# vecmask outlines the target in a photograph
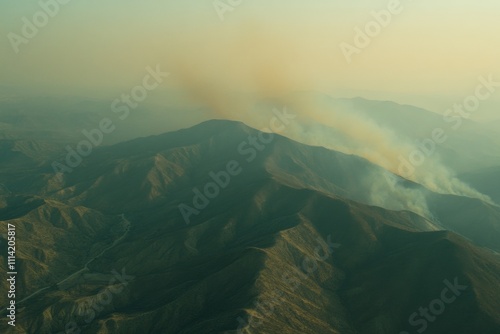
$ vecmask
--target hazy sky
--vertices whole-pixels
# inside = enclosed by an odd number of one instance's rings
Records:
[[[439,112],[474,92],[478,76],[493,73],[500,82],[500,42],[498,38],[500,3],[496,0],[461,0],[457,1],[401,0],[401,14],[393,15],[390,23],[372,38],[370,45],[352,56],[352,62],[348,64],[339,46],[343,42],[354,44],[355,26],[362,28],[372,20],[371,11],[385,9],[391,1],[381,0],[336,1],[332,0],[244,0],[231,11],[226,11],[222,22],[211,0],[192,0],[188,1],[72,0],[60,7],[58,13],[48,21],[28,43],[19,45],[19,53],[15,54],[8,37],[9,32],[22,36],[23,16],[31,21],[41,6],[35,1],[26,2],[0,0],[0,89],[43,94],[68,94],[111,99],[141,82],[147,66],[159,65],[172,76],[162,85],[162,90],[187,92],[195,96],[201,91],[205,94],[217,94],[223,91],[256,92],[265,96],[292,90],[318,90],[336,97],[360,96],[413,104]],[[480,118],[492,117],[500,104],[500,92],[482,107]]]

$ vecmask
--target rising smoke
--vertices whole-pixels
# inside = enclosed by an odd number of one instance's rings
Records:
[[[182,56],[170,58],[173,77],[177,79],[180,86],[202,107],[209,109],[213,118],[238,120],[258,129],[265,127],[271,114],[270,102],[276,107],[286,106],[297,115],[296,122],[281,134],[300,142],[320,146],[361,157],[395,174],[399,174],[400,156],[407,156],[417,148],[409,139],[398,136],[392,131],[351,110],[333,107],[324,101],[321,94],[310,92],[321,91],[324,73],[319,76],[321,66],[325,65],[325,72],[331,68],[323,62],[314,63],[314,57],[304,58],[304,53],[291,41],[265,31],[254,25],[245,25],[238,34],[218,40],[202,55],[194,52],[187,56],[184,49]],[[405,177],[435,192],[477,198],[492,204],[490,198],[457,179],[453,171],[442,164],[435,153],[426,159],[425,163],[417,167],[412,175]],[[372,182],[373,200],[376,204],[396,209],[409,209],[429,216],[423,195],[390,183],[384,188],[378,182]],[[385,179],[373,175],[374,180]]]

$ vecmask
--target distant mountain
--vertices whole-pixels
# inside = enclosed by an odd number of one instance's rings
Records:
[[[472,172],[462,174],[460,177],[461,179],[470,184],[476,189],[489,196],[498,203],[500,203],[500,166],[489,168],[476,170]]]
[[[7,186],[28,193],[33,192],[61,200],[78,203],[114,214],[122,213],[134,208],[143,209],[166,203],[174,203],[184,196],[194,197],[193,187],[202,188],[212,180],[209,174],[225,170],[228,162],[235,159],[245,171],[242,176],[234,178],[234,186],[244,185],[248,178],[271,177],[290,187],[317,190],[331,195],[393,210],[408,210],[426,217],[428,221],[419,229],[426,230],[449,229],[470,238],[479,245],[499,250],[500,228],[500,208],[471,198],[436,194],[423,187],[392,174],[362,158],[317,147],[307,146],[277,135],[269,144],[261,144],[262,152],[250,145],[249,136],[258,138],[259,132],[241,123],[226,121],[208,121],[192,128],[134,140],[112,146],[99,148],[88,157],[72,173],[65,173],[62,182],[55,175],[50,161],[37,172],[15,181],[12,177],[4,181]],[[471,213],[476,211],[475,224],[470,224]]]
[[[0,219],[17,226],[21,250],[18,255],[21,267],[19,278],[24,290],[20,290],[17,325],[14,329],[1,322],[1,333],[60,333],[69,327],[81,329],[81,333],[333,333],[413,333],[424,328],[426,333],[498,333],[500,328],[500,255],[496,252],[500,235],[500,217],[498,208],[476,199],[432,193],[419,185],[400,178],[361,158],[298,143],[277,135],[272,138],[238,122],[210,121],[191,128],[98,148],[70,173],[56,176],[49,161],[33,169],[30,175],[0,173],[0,181],[7,190],[1,193]],[[0,307],[5,308],[6,298],[1,294]],[[1,257],[0,268],[5,271],[6,260]]]
[[[163,133],[179,127],[183,123],[176,119],[167,122],[163,106],[147,103],[143,103],[132,110],[126,118],[122,120],[119,114],[113,112],[112,104],[108,99],[98,100],[92,100],[73,97],[56,98],[44,97],[27,97],[23,98],[0,99],[0,140],[31,140],[52,142],[59,144],[59,151],[63,153],[65,144],[74,144],[85,138],[82,134],[82,130],[91,130],[98,127],[102,119],[109,118],[117,125],[116,130],[106,134],[103,140],[103,145],[115,144],[122,141],[144,136]],[[197,122],[197,116],[192,116],[191,122]],[[189,116],[185,116],[184,120],[191,120]],[[47,153],[53,154],[55,152],[49,151]],[[191,114],[197,114],[195,110]]]
[[[334,113],[338,110],[358,115],[365,119],[371,120],[382,128],[411,143],[416,144],[424,140],[432,138],[432,134],[435,129],[442,129],[446,136],[446,141],[436,146],[437,153],[445,165],[457,173],[471,172],[477,169],[500,166],[500,137],[497,130],[494,126],[487,126],[463,117],[456,112],[451,113],[444,117],[436,113],[409,105],[403,105],[388,101],[379,101],[360,98],[335,98],[319,93],[301,93],[290,98],[308,98],[318,102],[326,112]]]
[[[65,157],[68,145],[75,149],[80,142],[87,139],[83,131],[90,132],[99,127],[100,123],[103,119],[110,119],[114,122],[115,130],[103,135],[100,145],[109,145],[146,135],[160,134],[176,126],[164,121],[163,108],[159,106],[148,104],[143,104],[132,112],[125,122],[112,111],[110,102],[106,100],[87,100],[74,97],[59,98],[39,97],[21,97],[0,98],[0,174],[8,175],[9,179],[16,173],[22,175],[31,174],[40,163],[47,161],[52,161]]]

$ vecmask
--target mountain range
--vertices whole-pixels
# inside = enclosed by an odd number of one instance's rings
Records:
[[[18,244],[18,311],[16,328],[0,323],[1,333],[172,333],[361,333],[500,333],[500,209],[496,204],[469,197],[438,193],[386,170],[359,156],[304,144],[276,134],[267,134],[235,121],[213,120],[185,129],[98,147],[69,173],[54,174],[52,155],[25,166],[22,158],[1,155],[9,163],[0,170],[0,221],[16,225]],[[464,174],[464,178],[487,189],[486,173]],[[6,250],[0,259],[0,268],[6,271]],[[0,295],[0,306],[5,310],[7,301],[4,294]],[[0,238],[1,249],[7,248],[6,236]],[[7,281],[1,281],[1,291],[7,290]],[[9,146],[1,152],[15,152]]]

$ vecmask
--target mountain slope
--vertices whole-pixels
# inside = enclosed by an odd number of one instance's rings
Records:
[[[270,180],[262,180],[246,187],[244,194],[237,197],[231,191],[222,199],[233,209],[221,213],[214,209],[208,209],[203,220],[190,226],[169,219],[151,220],[148,212],[132,217],[133,229],[125,239],[89,265],[89,274],[61,289],[50,289],[31,299],[27,308],[18,315],[18,328],[39,333],[57,332],[74,319],[84,333],[137,333],[212,333],[235,332],[238,326],[248,324],[254,332],[289,333],[385,333],[402,329],[410,310],[418,309],[420,298],[409,298],[418,290],[422,298],[437,298],[443,280],[458,277],[472,288],[455,305],[430,333],[436,333],[462,326],[471,320],[461,317],[463,309],[476,318],[490,320],[470,323],[465,328],[480,328],[483,333],[493,333],[499,328],[498,299],[491,297],[500,284],[500,265],[498,256],[474,248],[463,239],[444,232],[416,233],[406,227],[420,218],[329,197],[311,190],[294,190]],[[78,311],[84,301],[98,298],[110,275],[110,268],[126,268],[126,274],[134,277],[130,284],[96,315],[88,325]],[[382,298],[386,303],[373,302]],[[395,302],[386,301],[392,295]],[[458,328],[457,333],[469,333]]]
[[[193,128],[123,143],[97,150],[71,173],[58,180],[48,165],[23,179],[1,180],[8,189],[21,189],[38,195],[5,195],[0,212],[3,222],[16,224],[22,234],[33,233],[33,245],[21,244],[23,262],[37,260],[31,267],[46,273],[44,280],[37,283],[35,270],[21,271],[19,278],[26,288],[20,294],[16,329],[0,324],[1,333],[59,333],[70,327],[85,333],[237,333],[245,330],[250,333],[387,333],[418,330],[409,319],[420,307],[440,298],[446,280],[468,286],[435,320],[427,322],[427,333],[498,333],[500,329],[500,256],[492,251],[478,247],[452,232],[437,231],[444,222],[425,218],[409,210],[392,210],[370,204],[369,183],[360,176],[384,171],[361,158],[299,144],[278,136],[254,155],[238,153],[239,145],[260,134],[240,123],[213,121]],[[428,209],[443,216],[450,215],[455,204],[469,210],[486,210],[482,222],[490,230],[472,236],[470,216],[451,217],[448,224],[463,228],[476,244],[494,244],[498,239],[494,233],[497,224],[495,208],[470,198],[432,194]],[[185,221],[179,204],[196,207],[194,188],[204,192],[208,183],[215,182],[210,172],[221,174],[232,160],[238,161],[242,171],[231,176],[215,197],[211,196]],[[47,259],[62,259],[68,267],[55,260],[45,261],[43,269],[36,249],[44,247],[47,239],[57,252]],[[399,178],[400,186],[410,189],[422,189],[418,185]],[[0,298],[0,307],[7,303]]]
[[[43,194],[54,198],[103,210],[111,214],[119,214],[134,209],[145,209],[165,203],[182,203],[178,199],[188,195],[195,198],[194,187],[202,191],[213,179],[209,174],[226,170],[228,162],[236,161],[243,172],[230,180],[231,184],[236,186],[244,184],[249,179],[270,176],[291,187],[318,190],[329,194],[388,209],[413,211],[427,218],[427,222],[419,229],[423,231],[442,229],[452,230],[472,240],[477,244],[499,250],[500,228],[500,208],[473,198],[436,194],[423,187],[392,174],[362,158],[317,147],[307,146],[277,135],[269,142],[255,148],[250,145],[250,138],[259,138],[259,132],[240,123],[225,121],[210,121],[191,128],[161,135],[138,139],[97,150],[71,173],[65,174],[62,181],[57,180],[49,163],[36,174],[30,175],[15,185],[16,188]],[[471,213],[476,211],[481,214],[476,214],[474,226],[470,224]],[[192,199],[184,204],[193,206]],[[6,180],[6,186],[15,187]]]

